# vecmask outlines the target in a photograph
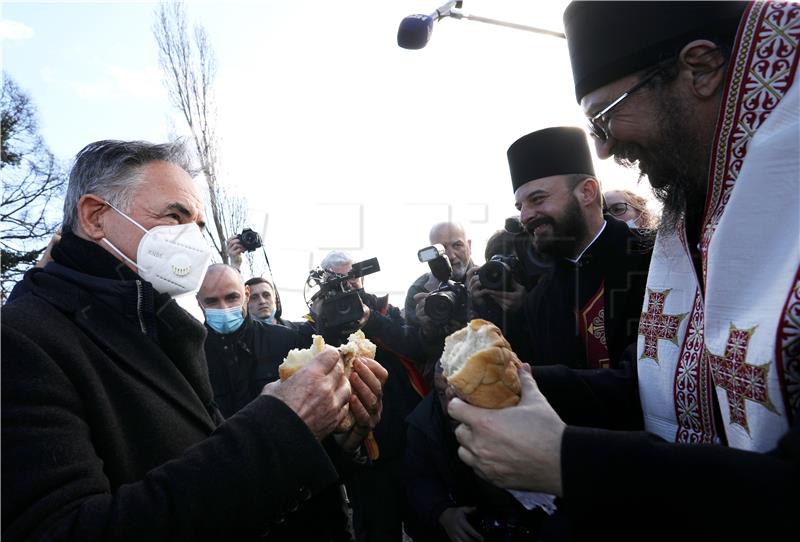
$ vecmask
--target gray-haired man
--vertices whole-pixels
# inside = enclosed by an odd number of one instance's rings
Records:
[[[3,308],[2,421],[3,539],[92,539],[126,537],[138,539],[251,539],[261,535],[316,540],[347,537],[346,519],[334,502],[338,498],[337,473],[320,442],[337,426],[346,402],[363,423],[374,425],[380,417],[380,390],[385,371],[366,361],[348,381],[333,350],[325,351],[287,382],[268,386],[262,395],[223,424],[215,406],[202,352],[205,329],[172,299],[197,289],[208,264],[208,249],[202,236],[202,204],[182,145],[100,140],[78,153],[67,190],[62,239],[52,250],[53,263],[25,275],[26,293]],[[325,521],[302,521],[301,516],[311,513]]]

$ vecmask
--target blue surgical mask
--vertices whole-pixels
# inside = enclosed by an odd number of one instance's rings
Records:
[[[242,305],[238,305],[227,309],[219,309],[205,308],[204,311],[207,324],[216,332],[222,334],[229,334],[239,329],[244,321],[242,309]]]
[[[274,324],[275,322],[275,317],[274,313],[268,317],[264,318],[255,318],[256,320],[266,324]]]

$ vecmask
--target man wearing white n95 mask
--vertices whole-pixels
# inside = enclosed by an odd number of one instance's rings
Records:
[[[337,473],[320,443],[341,421],[346,402],[360,423],[373,426],[380,417],[383,373],[361,363],[347,380],[335,351],[325,351],[285,383],[272,383],[264,393],[224,423],[214,404],[203,352],[205,329],[175,302],[172,296],[195,291],[205,273],[208,249],[199,242],[203,225],[202,204],[182,145],[139,142],[101,141],[86,146],[76,157],[65,198],[62,240],[52,248],[53,262],[25,274],[23,294],[2,308],[2,458],[3,540],[54,539],[87,540],[127,538],[154,540],[256,539],[260,536],[312,540],[340,538],[332,520],[313,523],[306,516],[333,518],[324,508],[332,491],[338,494]]]

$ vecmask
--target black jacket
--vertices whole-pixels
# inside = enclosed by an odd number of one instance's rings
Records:
[[[512,319],[501,324],[513,348],[523,360],[536,365],[562,364],[575,368],[592,368],[586,346],[590,340],[596,348],[599,341],[607,348],[608,360],[604,366],[619,367],[625,348],[636,341],[653,241],[632,231],[626,224],[606,215],[606,227],[597,239],[587,249],[577,263],[561,258],[526,297],[522,318]],[[602,295],[603,317],[592,322],[581,322],[588,317],[584,312],[595,295]]]
[[[485,531],[478,518],[491,519],[491,523],[509,521],[520,526],[524,525],[546,541],[555,538],[551,532],[542,533],[541,528],[547,517],[544,512],[538,509],[528,511],[507,492],[480,479],[457,455],[458,445],[448,417],[444,412],[438,394],[434,391],[427,396],[408,417],[408,441],[405,454],[405,476],[411,516],[408,526],[409,533],[416,542],[449,541],[448,536],[439,523],[439,517],[447,508],[468,506],[477,508],[470,519],[474,527],[488,537],[490,533]],[[506,533],[507,537],[502,540],[519,540]]]
[[[57,263],[26,273],[26,293],[2,309],[2,524],[4,540],[43,539],[74,540],[247,540],[268,533],[279,539],[330,540],[327,528],[302,516],[319,516],[322,499],[311,496],[338,492],[336,472],[328,456],[308,428],[283,402],[271,397],[260,397],[223,424],[214,406],[202,349],[205,329],[169,297],[155,294],[152,288],[98,246],[67,235],[54,255]]]
[[[266,324],[246,318],[243,325],[233,333],[225,334],[218,333],[206,325],[207,335],[204,348],[207,361],[210,380],[214,395],[214,400],[224,417],[229,417],[258,396],[267,383],[275,381],[279,378],[278,367],[291,349],[306,347],[298,333],[283,326]]]
[[[561,366],[534,367],[533,371],[538,387],[568,426],[562,438],[561,451],[562,484],[571,528],[576,540],[774,540],[797,539],[797,512],[800,508],[800,420],[782,437],[775,449],[767,453],[750,452],[719,445],[697,445],[669,443],[642,430],[634,347],[626,353],[625,370],[574,370]],[[621,510],[625,510],[624,516],[613,522]]]

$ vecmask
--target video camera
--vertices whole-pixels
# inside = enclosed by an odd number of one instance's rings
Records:
[[[312,296],[309,302],[309,307],[315,313],[320,332],[324,335],[349,334],[358,328],[358,323],[364,315],[363,302],[358,291],[349,284],[350,280],[380,271],[380,266],[377,258],[372,258],[361,262],[354,263],[349,273],[345,274],[334,273],[317,267],[310,272],[307,283],[311,287],[319,286],[319,290]]]
[[[249,228],[245,228],[237,237],[239,241],[247,252],[251,252],[262,246],[262,240],[260,234]]]
[[[433,276],[440,281],[440,286],[426,297],[424,310],[426,315],[435,323],[440,325],[447,324],[452,320],[462,321],[466,322],[466,312],[468,297],[468,292],[464,285],[450,280],[452,275],[452,266],[441,243],[418,250],[418,257],[421,262],[427,262]]]

